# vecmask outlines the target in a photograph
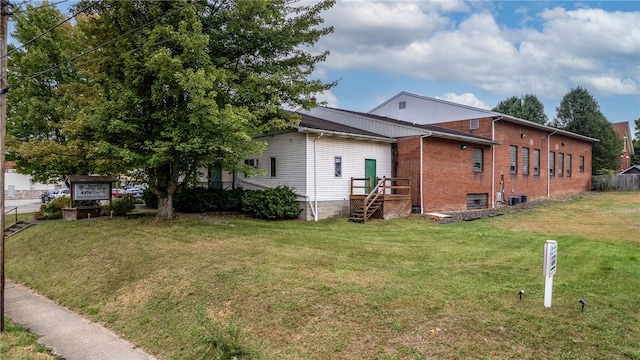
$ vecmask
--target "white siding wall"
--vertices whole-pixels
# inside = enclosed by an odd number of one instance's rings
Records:
[[[465,105],[453,103],[437,99],[428,98],[410,94],[400,94],[370,111],[371,114],[422,124],[430,124],[442,122],[485,117],[491,114],[488,110],[475,108]],[[399,108],[399,102],[404,101],[406,106],[403,110]]]
[[[296,193],[303,196],[306,192],[306,170],[305,157],[306,135],[301,133],[287,133],[273,136],[259,138],[260,141],[265,141],[269,144],[262,155],[254,157],[259,159],[259,164],[258,168],[262,170],[263,174],[247,177],[242,174],[238,174],[238,185],[245,189],[257,189],[274,187],[285,185],[293,188]],[[276,158],[276,177],[271,177],[270,170],[270,158]]]
[[[350,193],[350,177],[362,178],[365,176],[365,159],[376,159],[376,177],[391,176],[391,144],[387,143],[333,137],[325,135],[318,140],[316,145],[318,166],[317,167],[317,191],[318,201],[343,200],[348,200]],[[313,142],[316,137],[312,134],[308,135],[307,168],[307,194],[310,200],[314,201],[314,163]],[[342,158],[342,175],[339,179],[335,177],[334,159],[338,156]]]
[[[389,137],[399,137],[421,135],[426,133],[426,130],[413,127],[409,124],[405,125],[397,124],[375,119],[369,117],[330,108],[321,107],[317,107],[305,112],[308,114],[315,117],[329,121],[368,131],[377,134]],[[396,119],[404,120],[399,118]]]

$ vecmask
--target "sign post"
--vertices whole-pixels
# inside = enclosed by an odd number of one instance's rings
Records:
[[[543,275],[545,279],[544,306],[548,308],[551,307],[552,299],[553,277],[556,272],[557,262],[557,242],[553,240],[547,240],[544,246],[543,265]]]

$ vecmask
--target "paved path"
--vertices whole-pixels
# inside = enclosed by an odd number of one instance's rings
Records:
[[[120,338],[114,333],[100,325],[93,323],[63,307],[21,285],[6,280],[5,289],[5,310],[6,316],[39,336],[38,342],[47,346],[53,350],[55,354],[67,360],[152,360],[156,358],[136,348],[129,342]]]

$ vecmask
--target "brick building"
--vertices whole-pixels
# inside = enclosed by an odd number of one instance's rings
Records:
[[[446,211],[493,207],[499,204],[588,191],[591,186],[591,157],[592,143],[598,140],[487,110],[402,92],[368,113],[320,107],[313,109],[308,113],[316,117],[397,139],[392,156],[392,174],[397,177],[413,179],[412,205],[415,212]]]
[[[617,123],[613,123],[612,126],[614,130],[619,136],[623,142],[623,147],[621,150],[621,162],[620,166],[616,171],[618,174],[631,167],[632,165],[631,161],[631,157],[634,153],[633,141],[633,137],[631,133],[630,127],[628,122],[621,122]]]

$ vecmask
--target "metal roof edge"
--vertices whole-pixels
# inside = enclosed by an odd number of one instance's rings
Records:
[[[294,128],[298,130],[298,132],[305,133],[312,133],[319,134],[321,133],[334,136],[341,137],[358,139],[369,140],[391,143],[396,143],[397,139],[388,137],[357,134],[336,131],[317,129],[299,126],[295,124]]]

